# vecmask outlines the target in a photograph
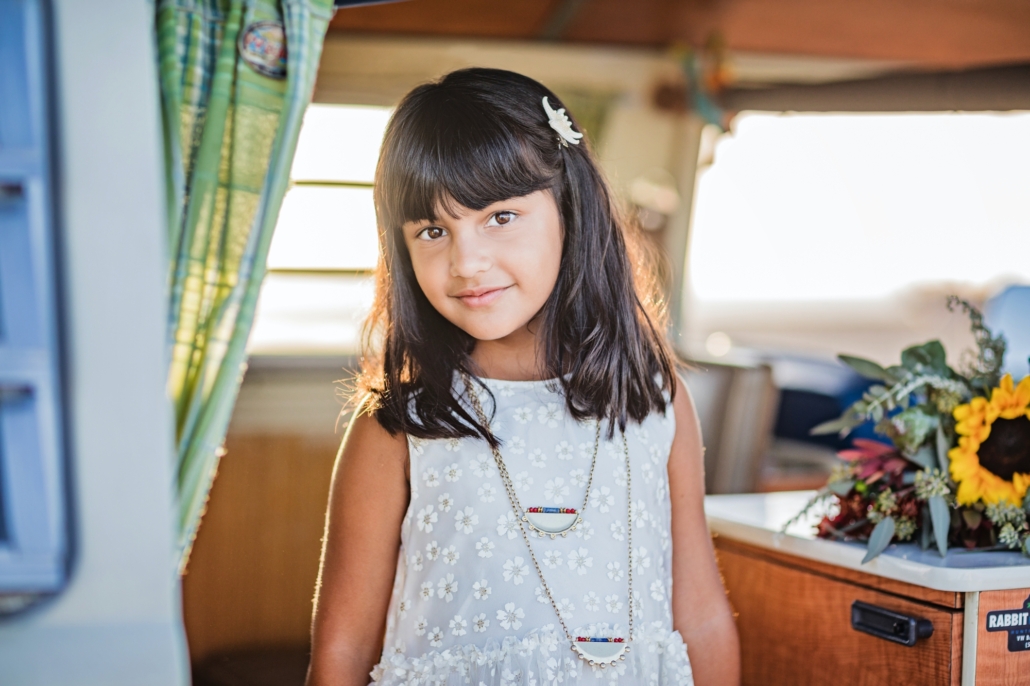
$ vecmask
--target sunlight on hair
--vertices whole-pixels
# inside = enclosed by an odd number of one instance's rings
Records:
[[[714,302],[775,302],[868,300],[886,297],[915,285],[962,282],[983,285],[1030,281],[1030,206],[1026,201],[1030,180],[1030,114],[965,114],[787,115],[744,113],[736,119],[733,133],[723,136],[717,144],[714,163],[699,175],[690,257],[691,291],[696,300]]]

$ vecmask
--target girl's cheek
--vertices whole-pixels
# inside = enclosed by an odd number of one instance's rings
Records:
[[[417,260],[413,259],[413,266],[417,281],[427,299],[439,310],[441,303],[446,302],[446,290],[449,273],[449,265],[446,259],[432,258],[428,259],[423,255]]]

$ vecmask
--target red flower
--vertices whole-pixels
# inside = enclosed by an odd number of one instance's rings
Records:
[[[839,451],[838,456],[843,460],[854,463],[854,477],[868,484],[874,483],[887,474],[894,476],[900,475],[909,463],[898,452],[894,446],[876,441],[865,439],[857,438],[853,440],[854,448]]]

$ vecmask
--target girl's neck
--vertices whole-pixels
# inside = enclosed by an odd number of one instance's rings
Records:
[[[545,379],[536,337],[532,332],[524,330],[499,339],[486,341],[482,340],[477,341],[471,357],[479,377],[509,381],[532,381]]]

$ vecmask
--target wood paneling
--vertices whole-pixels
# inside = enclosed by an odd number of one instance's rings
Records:
[[[768,549],[750,545],[719,536],[713,540],[717,550],[724,550],[816,574],[875,590],[938,605],[945,609],[962,609],[965,594],[945,591],[940,591],[877,576]]]
[[[712,34],[722,36],[728,48],[736,51],[895,60],[926,66],[958,67],[1030,60],[1030,3],[1020,0],[853,0],[849,2],[827,2],[818,0],[588,0],[580,3],[560,37],[565,41],[630,45],[662,46],[680,42],[703,46]],[[491,0],[421,0],[340,10],[331,23],[332,29],[375,33],[521,39],[536,39],[566,0],[530,0],[502,3]]]
[[[767,686],[790,685],[880,686],[884,684],[934,685],[959,683],[959,658],[962,641],[962,613],[892,595],[721,547],[717,554],[729,598],[736,613],[742,653],[742,684]],[[856,631],[850,627],[850,607],[856,599],[900,613],[932,620],[935,634],[910,648]]]
[[[493,0],[418,0],[338,10],[330,25],[331,29],[353,31],[426,35],[472,36],[494,38],[520,38],[533,37],[544,28],[547,20],[561,0],[520,0],[516,2],[497,2]]]
[[[987,612],[1002,610],[1012,610],[1024,608],[1030,593],[1030,588],[1014,590],[981,592],[979,598],[977,645],[976,686],[1014,686],[1030,684],[1030,651],[1016,652],[1008,652],[1008,631],[987,632]]]
[[[331,471],[339,439],[328,432],[325,440],[286,435],[230,435],[226,443],[227,453],[222,459],[183,583],[184,615],[191,656],[195,662],[221,650],[270,646],[304,645],[308,642],[313,593],[319,560],[322,531]]]

